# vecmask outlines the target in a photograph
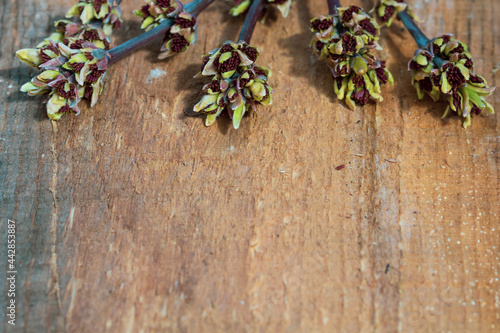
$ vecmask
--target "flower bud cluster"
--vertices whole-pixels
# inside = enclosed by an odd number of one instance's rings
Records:
[[[393,83],[393,77],[386,67],[384,61],[380,61],[376,56],[371,53],[373,49],[380,48],[377,42],[380,32],[378,24],[357,6],[339,8],[337,14],[317,17],[311,20],[311,31],[315,34],[310,44],[315,54],[321,59],[325,61],[331,70],[334,81],[334,91],[339,99],[345,99],[346,103],[351,109],[355,109],[356,105],[364,105],[371,101],[382,101],[381,86],[387,83]]]
[[[158,57],[160,60],[170,56],[187,51],[188,47],[196,42],[197,34],[197,21],[195,17],[187,12],[183,11],[175,17],[173,25],[165,35],[160,55]]]
[[[205,55],[201,71],[198,75],[212,77],[212,81],[203,88],[206,93],[194,107],[193,111],[207,114],[206,121],[207,126],[212,125],[223,110],[227,110],[235,129],[239,128],[241,120],[245,113],[255,109],[257,105],[272,105],[272,90],[267,82],[271,75],[271,71],[266,68],[254,65],[260,52],[257,48],[249,45],[243,41],[236,43],[227,40],[220,49],[216,49]]]
[[[167,19],[176,17],[183,9],[183,5],[179,1],[175,0],[158,0],[152,1],[144,0],[148,3],[140,8],[133,13],[143,19],[141,29],[148,31],[154,28],[160,24]]]
[[[113,29],[120,29],[122,20],[121,17],[121,9],[119,6],[120,0],[79,0],[79,2],[72,7],[66,14],[66,18],[78,17],[83,25],[94,23],[98,23],[106,36],[111,36]]]
[[[95,105],[102,90],[104,78],[108,62],[105,51],[89,42],[83,42],[78,49],[72,48],[62,43],[56,43],[49,40],[46,45],[40,48],[19,50],[16,55],[23,61],[43,71],[21,87],[21,91],[26,92],[30,95],[37,95],[42,94],[47,95],[47,114],[50,119],[57,120],[65,113],[79,113],[78,103],[84,98],[91,101],[91,106]]]
[[[173,24],[167,32],[165,33],[160,55],[157,58],[164,59],[170,56],[187,51],[188,47],[196,42],[197,34],[197,22],[196,17],[185,11],[181,3],[176,0],[157,0],[155,1],[146,1],[149,3],[134,13],[143,18],[142,28],[147,31],[157,26],[167,19],[173,19]]]
[[[26,92],[30,95],[47,94],[47,113],[50,119],[58,120],[64,113],[79,113],[78,103],[83,99],[89,99],[92,107],[96,104],[103,87],[103,81],[107,67],[108,61],[106,50],[110,49],[110,36],[113,30],[121,27],[121,11],[118,5],[121,0],[80,0],[67,13],[66,18],[79,17],[79,22],[60,20],[55,23],[56,31],[33,49],[23,49],[16,52],[16,56],[22,61],[43,71],[21,87],[21,91]]]
[[[111,45],[110,42],[110,36],[106,35],[100,24],[98,23],[81,24],[67,20],[60,20],[55,23],[56,32],[46,39],[36,47],[41,47],[47,44],[49,40],[59,43],[63,43],[71,48],[79,48],[82,42],[90,42],[102,49],[109,50]]]
[[[288,15],[292,4],[292,0],[265,0],[265,7],[264,11],[267,12],[267,8],[271,5],[275,5],[285,19]],[[233,16],[238,16],[247,12],[253,0],[234,0],[234,6],[230,10],[230,14]]]
[[[435,101],[439,100],[444,95],[448,102],[443,118],[452,111],[465,118],[463,125],[466,129],[471,123],[471,114],[478,114],[483,110],[494,114],[493,106],[484,99],[493,93],[495,87],[489,87],[486,81],[482,76],[475,74],[473,60],[464,43],[452,38],[452,34],[447,34],[430,41],[426,47],[417,50],[414,57],[409,61],[409,69],[411,73],[412,85],[416,88],[419,99],[422,99],[425,92]]]
[[[56,32],[37,45],[38,48],[48,45],[50,40],[56,43],[62,43],[73,48],[80,48],[83,42],[90,42],[98,47],[106,50],[110,50],[110,37],[114,29],[120,29],[122,20],[121,17],[121,10],[118,5],[121,0],[81,0],[69,10],[66,15],[67,18],[78,17],[78,21],[60,20],[55,23]]]
[[[374,13],[378,23],[385,26],[390,27],[393,21],[397,16],[401,12],[406,10],[413,19],[417,21],[421,21],[413,12],[411,7],[406,1],[402,0],[378,0],[374,8],[369,13]]]

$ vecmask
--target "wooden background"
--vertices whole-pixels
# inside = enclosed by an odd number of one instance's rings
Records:
[[[188,53],[162,62],[155,59],[159,42],[119,62],[110,69],[103,95],[96,108],[83,107],[82,114],[51,123],[44,114],[42,99],[25,96],[18,88],[37,73],[13,57],[16,49],[34,46],[52,31],[51,22],[62,17],[73,0],[1,0],[0,60],[1,108],[0,142],[1,220],[0,279],[4,281],[7,268],[7,218],[17,221],[17,327],[11,327],[2,315],[1,328],[7,332],[500,332],[500,253],[499,196],[500,132],[497,115],[474,117],[471,129],[463,130],[459,117],[440,118],[446,104],[418,100],[409,82],[407,63],[417,46],[398,22],[383,32],[381,57],[386,59],[397,83],[383,90],[385,101],[352,111],[336,100],[327,67],[310,56],[308,20],[327,11],[326,1],[297,0],[287,21],[276,16],[257,28],[252,42],[263,50],[258,63],[273,68],[274,105],[245,118],[236,132],[227,117],[206,129],[202,119],[184,115],[198,101],[204,80],[191,78],[200,68],[201,54],[237,36],[243,19],[228,17],[229,2],[219,1],[201,15],[199,41]],[[491,72],[500,60],[500,3],[496,0],[417,0],[416,13],[426,19],[420,26],[430,37],[450,32],[469,45],[478,71],[494,86],[500,74]],[[143,2],[124,0],[124,28],[113,40],[118,44],[140,33],[139,20],[130,13]],[[369,9],[374,1],[344,1],[344,5],[357,3]],[[0,305],[5,311],[7,283],[3,284]],[[498,91],[488,100],[500,111]]]

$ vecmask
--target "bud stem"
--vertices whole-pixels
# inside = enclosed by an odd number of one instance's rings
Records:
[[[127,55],[148,44],[154,40],[162,36],[170,29],[174,22],[172,18],[163,22],[155,28],[127,41],[124,43],[114,48],[107,52],[107,55],[109,59],[108,66],[114,63]],[[215,0],[194,0],[184,6],[184,10],[195,16],[197,16]]]
[[[186,5],[185,7],[188,12],[195,17],[196,17],[203,11],[211,4],[216,0],[194,0]],[[190,4],[193,3],[194,9],[190,11],[189,8]]]
[[[263,0],[253,0],[248,13],[247,14],[244,23],[237,41],[244,41],[250,43],[251,38],[258,19],[259,19],[261,14],[264,7]]]
[[[406,10],[399,13],[398,12],[398,16],[401,20],[416,42],[419,48],[423,48],[427,46],[430,40],[422,31],[417,25],[411,17]],[[443,65],[444,60],[438,56],[434,54],[433,61],[439,68]]]
[[[416,42],[419,48],[420,48],[426,47],[430,40],[429,39],[416,24],[406,10],[401,12],[398,15],[401,20]]]
[[[329,10],[329,14],[332,15],[337,14],[338,12],[338,8],[341,7],[340,1],[338,0],[327,0]]]
[[[338,13],[338,8],[342,7],[340,3],[340,0],[327,0],[329,11],[329,15],[337,15]],[[339,21],[336,26],[337,30],[342,34],[342,33],[346,32],[346,29]]]

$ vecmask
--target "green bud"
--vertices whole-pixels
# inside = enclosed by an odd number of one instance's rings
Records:
[[[74,16],[79,14],[79,7],[80,7],[79,3],[78,3],[74,5],[67,11],[66,18],[70,18]]]
[[[414,58],[417,63],[422,66],[426,66],[428,65],[428,61],[426,57],[421,53]]]
[[[385,5],[380,5],[379,9],[378,7],[378,11],[377,13],[379,17],[383,17],[385,15],[385,11],[386,7]]]
[[[251,3],[251,1],[249,0],[244,0],[243,2],[236,6],[230,9],[230,14],[233,16],[237,16],[241,14],[246,11],[249,7]]]
[[[424,92],[421,90],[419,82],[417,82],[419,81],[415,82],[414,86],[417,92],[418,99],[420,99],[420,100],[424,98]]]
[[[54,79],[59,75],[61,74],[59,71],[55,70],[47,70],[45,71],[44,71],[37,76],[38,79],[42,81],[50,81]]]
[[[226,52],[222,54],[221,55],[219,61],[221,63],[223,63],[232,57],[232,52]]]
[[[477,106],[482,109],[486,106],[483,101],[483,97],[482,99],[474,90],[470,89],[467,89],[464,91],[468,92],[468,97],[470,98],[471,102],[475,104]]]
[[[232,121],[234,129],[238,129],[240,125],[241,121],[242,118],[246,110],[246,106],[244,103],[232,111],[234,112],[233,113]]]
[[[455,92],[457,93],[460,99],[460,104],[458,108],[458,110],[455,106],[454,102],[453,95],[449,95],[449,104],[451,109],[456,112],[460,115],[461,115],[463,106],[463,97],[460,91]]]
[[[109,5],[108,3],[104,3],[103,5],[102,3],[99,13],[96,13],[94,9],[94,13],[95,17],[99,19],[103,19],[108,13],[109,15]]]
[[[468,83],[467,86],[468,89],[471,90],[475,91],[479,96],[490,96],[493,92],[495,89],[495,87],[478,87]]]
[[[334,91],[337,96],[337,97],[339,100],[343,100],[345,95],[345,93],[347,86],[348,79],[345,77],[343,78],[339,88],[337,80],[334,80]]]
[[[39,56],[39,52],[41,52],[37,49],[23,49],[16,51],[16,56],[22,61],[34,67],[38,67],[42,62],[42,61]]]
[[[254,82],[249,88],[252,93],[253,97],[254,95],[255,100],[259,101],[264,97],[266,96],[266,90],[263,84],[259,82]]]
[[[236,72],[236,70],[232,70],[227,72],[222,73],[222,77],[225,79],[227,79],[234,75]]]
[[[94,11],[93,4],[89,3],[88,3],[83,6],[84,7],[82,13],[80,14],[80,18],[83,24],[86,24],[90,22],[94,16]]]
[[[470,101],[470,95],[467,88],[463,87],[459,87],[459,90],[462,96],[462,103],[461,101],[462,107],[462,112],[464,117],[468,115],[471,111],[472,107]]]
[[[71,63],[83,63],[88,61],[88,59],[86,55],[82,52],[81,53],[77,53],[72,56],[69,60],[68,62]]]
[[[259,102],[260,104],[265,106],[267,105],[271,105],[273,101],[272,98],[272,94],[268,94],[266,97]]]
[[[388,70],[386,70],[386,74],[388,75],[388,83],[390,83],[392,85],[394,83],[394,79],[392,73]]]
[[[368,70],[368,67],[366,62],[362,57],[358,56],[355,56],[351,62],[351,65],[352,69],[357,73],[355,74],[362,76],[366,74]]]
[[[237,98],[238,94],[238,91],[233,87],[232,87],[228,90],[227,95],[228,99],[230,102],[234,102]]]
[[[268,79],[272,77],[272,72],[269,68],[258,66],[256,66],[256,68],[264,72],[265,75]]]
[[[347,86],[347,91],[350,92],[354,91],[355,90],[355,86],[353,80],[352,81],[353,76],[351,75],[349,78],[349,80]]]
[[[357,36],[356,34],[355,38],[356,42],[356,52],[358,52],[363,48],[365,44],[364,40],[361,36]],[[366,37],[368,36],[364,35],[362,35]]]
[[[132,13],[135,13],[133,14],[142,18],[144,18],[145,14],[144,13],[142,10],[136,10]]]
[[[292,4],[292,0],[287,0],[280,4],[277,4],[277,7],[280,12],[282,16],[282,17],[286,18],[288,15]]]
[[[41,48],[47,45],[52,41],[55,43],[59,43],[63,42],[64,37],[63,34],[59,33],[60,32],[57,32],[53,33],[48,37],[38,44],[37,44],[36,48]]]
[[[466,119],[463,123],[463,125],[464,129],[468,128],[471,124],[471,117],[469,114],[466,118]]]
[[[470,76],[470,71],[461,63],[456,63],[455,66],[460,69],[461,74],[466,78],[464,79],[469,80]]]
[[[60,119],[62,115],[63,114],[58,112],[65,104],[66,106],[66,99],[62,97],[57,94],[53,94],[47,103],[47,114],[50,119],[54,120],[58,120]]]
[[[29,93],[27,94],[31,96],[42,94],[44,94],[50,91],[50,88],[47,86],[38,87],[31,82],[28,82],[21,87],[20,91]]]
[[[144,29],[153,23],[155,20],[153,16],[148,16],[147,18],[143,20],[141,27],[141,29]]]
[[[103,33],[104,31],[105,35],[110,36],[112,34],[113,26],[112,24],[104,24],[103,29]]]
[[[28,92],[39,89],[39,87],[35,86],[32,82],[28,82],[23,85],[20,90],[22,92]]]
[[[375,70],[370,70],[368,73],[370,79],[373,84],[373,89],[375,92],[380,94],[381,92],[380,82],[379,81]]]
[[[493,106],[489,103],[487,101],[483,100],[483,101],[485,105],[485,109],[488,113],[493,114],[495,113],[494,110]]]
[[[446,74],[447,73],[443,73],[442,72],[440,81],[441,85],[441,91],[446,94],[448,94],[452,89],[452,88],[447,79]]]
[[[353,90],[349,90],[349,91],[346,96],[346,98],[345,100],[347,105],[351,110],[355,110],[356,109],[356,105],[354,101],[351,99],[351,95],[355,92]]]
[[[207,114],[205,121],[205,125],[207,126],[211,126],[215,121],[217,117],[216,114]]]
[[[378,93],[375,91],[373,83],[371,81],[367,75],[365,74],[363,77],[365,82],[366,88],[368,91],[370,96],[374,99],[379,101],[379,102],[383,101],[383,97]]]
[[[200,112],[208,113],[217,109],[218,105],[217,106],[218,95],[214,95],[208,94],[209,95],[204,95],[200,101],[194,106],[193,111],[196,112]]]

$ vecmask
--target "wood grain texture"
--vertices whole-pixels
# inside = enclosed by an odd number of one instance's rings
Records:
[[[45,117],[41,99],[24,96],[18,89],[36,73],[13,57],[16,49],[33,46],[50,33],[51,22],[62,17],[73,0],[0,1],[0,82],[3,88],[0,112],[1,245],[6,243],[7,218],[18,222],[18,320],[15,329],[1,316],[0,323],[4,332],[496,332],[500,331],[500,290],[499,285],[500,245],[499,204],[500,131],[496,115],[475,117],[471,128],[464,130],[458,117],[440,118],[446,104],[418,99],[409,82],[407,62],[416,47],[409,34],[398,23],[383,32],[381,57],[385,58],[397,84],[383,90],[385,101],[352,111],[336,100],[326,66],[310,57],[308,20],[327,11],[326,1],[297,1],[287,21],[277,17],[258,27],[252,41],[263,51],[258,63],[273,68],[274,105],[244,119],[239,130],[233,130],[227,117],[208,129],[201,119],[184,115],[198,100],[204,81],[192,78],[201,65],[201,54],[236,36],[243,20],[226,15],[229,4],[219,0],[201,16],[199,42],[186,54],[164,61],[155,60],[158,43],[123,60],[111,67],[99,105],[53,124]],[[420,26],[430,37],[450,32],[469,45],[479,72],[495,87],[499,74],[490,72],[500,60],[500,5],[497,0],[414,1],[416,14],[426,19]],[[126,1],[122,4],[126,27],[113,40],[118,44],[140,33],[139,22],[131,13],[142,1]],[[2,245],[0,279],[6,281],[6,245]],[[488,100],[500,111],[499,96],[497,92]],[[6,283],[0,297],[0,307],[6,308]],[[357,2],[368,9],[373,1]]]

